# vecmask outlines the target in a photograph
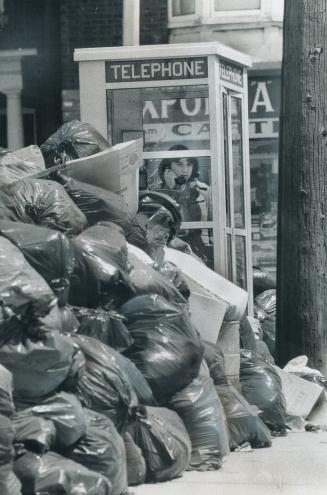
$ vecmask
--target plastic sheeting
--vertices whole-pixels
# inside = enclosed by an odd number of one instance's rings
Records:
[[[77,120],[73,120],[64,124],[41,145],[41,150],[45,159],[46,167],[51,167],[56,165],[63,164],[67,161],[92,155],[110,147],[108,143],[100,133],[88,123],[83,123]]]
[[[182,418],[192,442],[192,454],[189,469],[201,471],[219,469],[222,465],[222,456],[229,454],[229,438],[225,414],[211,378],[206,376],[198,376],[184,389],[173,396],[169,403],[169,407],[173,409]]]
[[[181,475],[189,464],[191,452],[191,443],[184,425],[182,421],[176,413],[165,408],[160,408],[146,407],[139,410],[135,423],[128,429],[134,440],[141,450],[146,462],[147,472],[147,481],[163,481],[172,479]]]
[[[11,242],[4,238],[0,237],[0,298],[1,302],[0,307],[0,343],[4,343],[17,336],[21,336],[22,332],[26,335],[35,334],[35,330],[32,325],[34,324],[37,317],[46,315],[54,305],[56,301],[55,297],[49,286],[43,279],[29,264],[19,249],[14,246]]]
[[[45,226],[65,233],[68,235],[76,235],[83,231],[87,224],[86,217],[70,198],[66,192],[63,186],[53,181],[38,179],[23,179],[9,185],[4,190],[7,196],[12,200],[13,204],[10,208],[18,220],[22,222]]]
[[[69,298],[70,304],[78,306],[95,307],[103,306],[114,307],[129,299],[134,293],[131,281],[128,274],[129,268],[127,257],[127,245],[121,227],[113,223],[105,222],[91,227],[74,239],[73,243],[76,261],[74,273],[71,282],[71,288]]]
[[[70,197],[79,208],[85,215],[89,225],[93,225],[101,221],[107,221],[115,223],[121,226],[127,233],[131,227],[131,220],[127,204],[123,197],[111,191],[86,183],[73,179],[58,172],[53,175],[53,179],[62,184]]]
[[[198,334],[187,313],[181,310],[161,297],[156,295],[137,296],[121,307],[121,312],[126,316],[127,326],[134,340],[134,344],[126,351],[126,355],[130,358],[139,369],[150,385],[157,400],[161,404],[176,392],[186,386],[197,376],[203,356],[203,347]]]
[[[33,495],[37,494],[48,495],[70,495],[75,494],[82,495],[111,495],[111,485],[110,481],[100,474],[90,470],[81,465],[59,455],[53,452],[49,452],[42,456],[37,455],[31,452],[28,452],[15,461],[14,466],[14,470],[24,487],[24,495]]]
[[[259,411],[255,406],[251,406],[246,400],[233,386],[226,383],[222,384],[216,385],[216,390],[223,405],[227,419],[229,431],[230,445],[231,450],[234,450],[240,446],[248,442],[252,448],[271,447],[271,438],[270,431],[261,420],[258,415]]]
[[[0,234],[18,247],[22,252],[29,263],[45,280],[49,285],[58,299],[59,305],[66,305],[68,298],[69,284],[70,278],[73,272],[74,263],[72,246],[69,240],[64,234],[47,228],[34,225],[29,225],[19,222],[0,221]]]
[[[79,322],[78,334],[86,335],[92,337],[121,352],[130,347],[133,342],[133,340],[126,327],[123,321],[123,317],[114,311],[108,311],[102,308],[81,308],[75,307],[74,312]]]
[[[128,376],[121,367],[118,353],[99,341],[90,337],[77,335],[72,338],[82,351],[86,360],[86,366],[81,375],[78,386],[78,395],[84,406],[105,415],[111,419],[118,430],[121,431],[124,427],[138,401]]]
[[[110,419],[100,414],[90,410],[84,409],[84,413],[86,418],[86,431],[80,440],[73,446],[69,450],[65,450],[64,455],[67,457],[91,470],[102,474],[109,479],[112,485],[112,495],[119,495],[127,492],[127,471],[124,441],[115,428]]]
[[[250,351],[241,350],[240,381],[242,390],[242,394],[250,404],[257,406],[260,411],[259,416],[262,420],[270,429],[275,434],[285,434],[286,410],[285,399],[282,390],[282,385],[280,377],[274,367],[270,364],[264,361]]]

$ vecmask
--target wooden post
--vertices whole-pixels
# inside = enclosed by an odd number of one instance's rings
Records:
[[[309,366],[320,369],[327,376],[327,21],[327,0],[285,0],[281,122],[280,141],[279,200],[277,291],[277,333],[276,338],[277,360],[281,366],[291,358],[304,354],[309,357]]]

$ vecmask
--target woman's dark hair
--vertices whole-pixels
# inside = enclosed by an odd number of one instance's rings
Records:
[[[161,181],[164,181],[164,173],[167,168],[171,169],[171,164],[174,162],[178,161],[179,158],[166,158],[168,159],[163,159],[159,165],[158,170],[158,174]],[[197,178],[199,175],[199,167],[197,159],[192,157],[187,157],[188,161],[192,164],[192,173],[190,177],[190,180]],[[178,144],[177,145],[173,145],[169,150],[170,151],[184,151],[189,149],[187,147],[183,145]]]

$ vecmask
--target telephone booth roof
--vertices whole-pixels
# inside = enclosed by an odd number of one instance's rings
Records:
[[[234,62],[244,67],[252,67],[251,57],[246,54],[215,41],[215,42],[182,43],[174,44],[152,45],[130,46],[111,47],[89,48],[85,48],[75,49],[74,54],[74,60],[79,62],[88,61],[111,60],[127,59],[152,58],[156,57],[161,58],[167,57],[202,56],[215,55]]]

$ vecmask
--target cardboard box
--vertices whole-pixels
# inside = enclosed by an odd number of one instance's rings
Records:
[[[316,384],[310,382],[298,376],[287,372],[276,366],[275,368],[281,378],[282,384],[282,388],[286,402],[286,413],[293,416],[299,416],[305,419],[307,418],[323,392],[323,388]]]
[[[66,162],[64,169],[65,174],[76,179],[111,191],[122,195],[128,205],[130,213],[133,215],[138,211],[139,186],[139,169],[142,165],[143,139],[139,139],[118,144],[106,150],[90,156]]]
[[[325,390],[324,390],[315,405],[308,417],[307,421],[315,425],[327,426],[327,395]]]
[[[233,385],[239,381],[240,365],[240,335],[239,331],[240,325],[239,321],[228,322],[224,321],[221,327],[217,342],[222,352],[224,357],[224,361],[225,373],[227,378]]]
[[[230,321],[240,320],[245,312],[248,300],[248,293],[209,268],[189,254],[167,247],[165,250],[165,259],[173,263],[180,269],[191,289],[199,293],[213,297],[225,302],[227,305],[227,309],[224,319]]]
[[[227,307],[227,303],[211,296],[205,295],[195,291],[191,291],[189,301],[191,316],[191,320],[197,329],[202,338],[212,343],[216,343]]]

